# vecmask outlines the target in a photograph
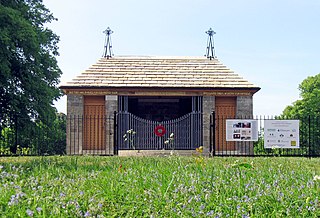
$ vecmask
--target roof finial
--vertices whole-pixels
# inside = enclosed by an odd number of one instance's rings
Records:
[[[112,57],[114,55],[112,51],[112,48],[111,35],[113,32],[109,27],[104,31],[102,32],[106,34],[105,42],[105,46],[104,46],[105,48],[104,57],[108,59]]]
[[[217,33],[211,29],[213,28],[210,28],[209,30],[204,33],[208,34],[207,47],[206,53],[206,57],[210,59],[210,60],[215,58],[215,53],[214,42],[213,35]]]

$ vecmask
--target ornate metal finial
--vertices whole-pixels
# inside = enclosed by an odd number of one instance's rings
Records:
[[[109,27],[104,31],[102,32],[106,34],[105,43],[105,48],[104,57],[109,59],[110,58],[114,55],[112,51],[112,48],[111,35],[113,32]]]
[[[208,34],[207,47],[206,53],[206,57],[210,59],[210,60],[215,58],[215,53],[214,42],[213,35],[217,33],[211,29],[213,28],[210,28],[209,30],[204,33]]]

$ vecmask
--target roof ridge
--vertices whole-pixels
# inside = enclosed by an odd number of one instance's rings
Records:
[[[149,55],[151,56],[145,55],[121,55],[117,56],[113,56],[112,58],[103,58],[103,57],[98,60],[105,60],[122,59],[151,59],[149,60],[158,59],[180,59],[193,60],[195,59],[208,60],[210,61],[207,57],[203,56],[157,56]],[[218,61],[218,59],[212,59],[211,61],[215,61],[214,60]]]

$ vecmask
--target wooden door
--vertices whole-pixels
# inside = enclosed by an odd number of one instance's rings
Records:
[[[105,133],[105,96],[84,96],[84,137],[83,150],[105,150],[106,146]]]
[[[233,142],[227,142],[226,139],[226,119],[233,118],[235,118],[236,114],[236,97],[216,97],[215,101],[216,123],[216,135],[215,139],[216,151],[219,152],[230,150],[235,150],[235,143]]]

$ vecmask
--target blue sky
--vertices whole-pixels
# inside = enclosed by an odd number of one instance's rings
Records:
[[[146,0],[90,0],[70,0],[66,1],[58,0],[44,0],[44,3],[59,20],[49,25],[60,37],[58,63],[63,72],[61,82],[70,80],[96,62],[103,55],[104,37],[103,31],[109,26],[114,32],[112,37],[114,55],[190,56],[201,56],[205,54],[207,38],[205,31],[212,27],[217,33],[214,38],[217,58],[224,64],[262,89],[254,97],[254,115],[276,115],[281,113],[285,107],[299,98],[298,85],[307,77],[320,73],[320,30],[319,26],[320,18],[320,0],[314,0],[241,0],[196,0],[164,0],[160,1]],[[60,112],[66,112],[66,98],[64,97],[55,104]]]

